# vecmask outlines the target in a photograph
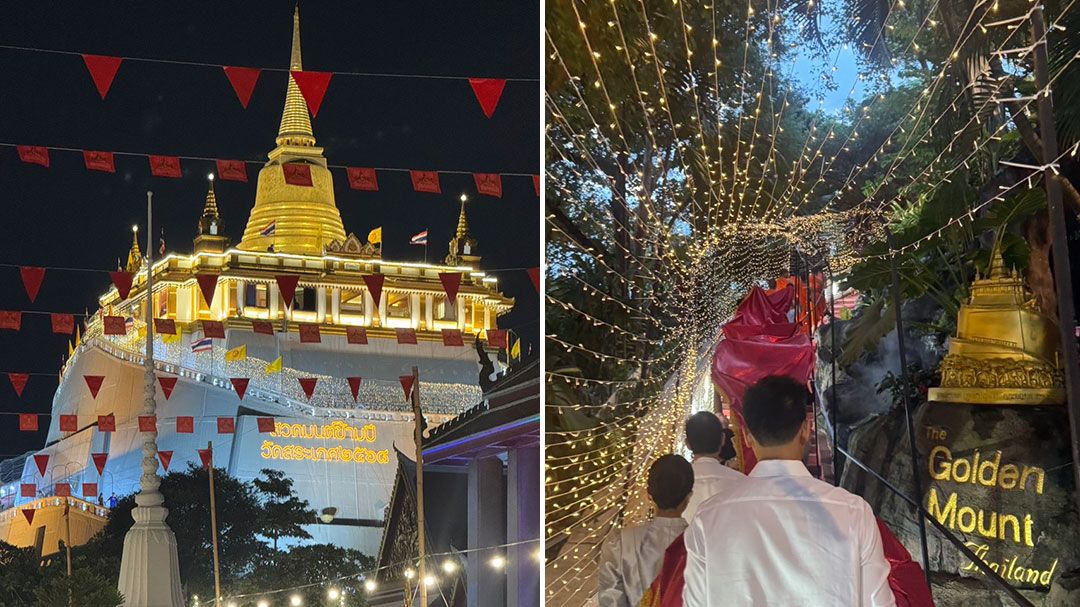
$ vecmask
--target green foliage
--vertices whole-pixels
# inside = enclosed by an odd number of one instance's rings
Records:
[[[261,498],[263,510],[262,519],[262,535],[273,540],[273,547],[277,550],[279,538],[311,539],[311,535],[301,525],[309,524],[314,520],[315,512],[309,508],[307,501],[299,499],[293,491],[293,480],[285,476],[283,471],[271,469],[261,469],[262,478],[255,478],[253,483]]]
[[[34,591],[35,607],[70,607],[75,604],[81,607],[116,607],[122,604],[124,598],[117,590],[115,582],[84,568],[73,572],[71,576],[53,575]]]

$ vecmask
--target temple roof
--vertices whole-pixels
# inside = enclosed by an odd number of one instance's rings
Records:
[[[291,73],[288,80],[285,104],[276,142],[278,146],[292,145],[299,146],[315,146],[315,140],[306,103]],[[303,71],[301,54],[299,9],[297,5],[294,14],[291,54],[289,67],[290,71]]]

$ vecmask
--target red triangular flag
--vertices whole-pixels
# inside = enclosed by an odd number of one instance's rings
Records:
[[[371,275],[363,275],[364,282],[373,300],[375,308],[378,309],[380,304],[381,293],[384,281],[384,276],[381,274],[373,274]]]
[[[32,524],[36,510],[31,508],[25,508],[20,510],[21,511],[28,525],[32,525]]]
[[[127,329],[126,319],[120,316],[107,315],[103,317],[103,333],[106,335],[126,335]]]
[[[92,460],[99,474],[99,476],[102,475],[107,461],[107,453],[103,452],[97,453],[92,453]]]
[[[140,415],[138,418],[138,427],[140,432],[157,432],[156,422],[158,418],[154,415]]]
[[[412,182],[415,191],[420,192],[434,193],[438,194],[441,193],[441,188],[438,173],[437,171],[430,171],[410,170],[410,175]]]
[[[216,160],[217,173],[219,178],[223,180],[243,182],[246,183],[247,181],[246,165],[244,161],[236,160]]]
[[[168,472],[171,459],[174,452],[170,450],[164,451],[160,450],[158,451],[159,461],[160,461],[164,471]]]
[[[175,320],[171,319],[154,319],[154,329],[156,333],[161,334],[176,335],[176,329]]]
[[[20,483],[20,497],[36,497],[36,484],[32,483]]]
[[[312,117],[316,117],[333,74],[329,72],[303,71],[290,71],[290,74],[304,98],[311,113]]]
[[[309,165],[302,163],[283,163],[282,168],[285,183],[292,185],[307,187],[313,187],[311,169]]]
[[[505,79],[470,78],[469,82],[486,118],[491,118],[501,97],[504,88],[506,83]]]
[[[532,179],[534,187],[534,192],[536,196],[540,196],[540,175],[532,175]]]
[[[98,496],[98,483],[82,483],[82,494],[84,499],[92,499]]]
[[[304,392],[309,400],[312,398],[317,382],[317,378],[298,378],[298,380],[301,385]]]
[[[81,54],[84,62],[100,95],[102,100],[104,100],[109,90],[120,65],[123,59],[119,57],[105,56],[89,54]]]
[[[200,323],[205,337],[212,338],[223,339],[225,338],[224,321],[213,321],[205,320]]]
[[[63,497],[71,497],[71,487],[70,483],[63,482],[61,483],[55,483],[55,495]]]
[[[239,399],[243,399],[250,381],[250,378],[230,378],[230,381]]]
[[[19,158],[23,163],[37,164],[47,168],[50,166],[50,161],[48,148],[41,146],[33,146],[19,145],[17,148]]]
[[[170,398],[177,381],[178,377],[158,376],[158,380],[162,390],[162,392],[166,400]]]
[[[252,320],[252,327],[253,333],[259,334],[272,335],[274,334],[272,322],[260,320]]]
[[[532,268],[527,270],[529,276],[538,294],[540,290],[540,267]]]
[[[9,372],[8,375],[10,382],[17,395],[21,398],[24,389],[29,378],[29,373],[19,373]]]
[[[20,273],[26,294],[31,302],[35,301],[40,289],[45,273],[45,268],[41,267],[34,267],[24,266],[20,268]]]
[[[494,348],[505,349],[507,346],[507,334],[506,330],[493,329],[489,329],[486,331],[488,342],[488,346]]]
[[[69,335],[74,331],[74,315],[70,314],[56,313],[51,313],[51,323],[53,333],[57,333]]]
[[[354,402],[358,401],[358,394],[362,379],[361,377],[346,377],[347,381],[354,399]]]
[[[198,273],[196,278],[205,301],[208,308],[211,307],[216,293],[216,289],[219,275],[211,273]]]
[[[398,344],[404,344],[417,345],[417,338],[415,330],[410,328],[395,328],[396,339]]]
[[[44,476],[48,463],[50,455],[46,454],[34,454],[34,460],[36,465],[39,471],[41,476]]]
[[[462,278],[462,274],[458,272],[450,273],[438,273],[449,302],[456,305],[456,297],[459,291]]]
[[[211,466],[213,457],[213,453],[212,449],[197,449],[198,453],[203,465],[204,469],[208,469]]]
[[[101,432],[116,432],[116,424],[115,417],[112,413],[107,415],[98,415],[98,430]]]
[[[463,338],[461,331],[457,329],[442,329],[443,345],[449,347],[460,347],[464,345]]]
[[[473,173],[474,180],[478,193],[486,195],[501,198],[502,192],[501,175],[493,173]]]
[[[73,432],[77,431],[77,415],[65,414],[59,415],[59,430],[62,432]]]
[[[217,417],[217,430],[219,434],[235,434],[235,419],[232,417]]]
[[[222,67],[237,96],[243,108],[247,109],[254,88],[261,72],[259,68],[227,66]]]
[[[115,173],[115,169],[114,156],[112,152],[104,151],[93,151],[83,150],[84,164],[87,170],[91,170],[103,172]]]
[[[124,300],[128,298],[132,285],[133,273],[125,271],[118,271],[109,271],[110,277],[118,292],[120,299]]]
[[[272,433],[275,431],[276,427],[275,419],[272,417],[257,417],[257,427],[259,433]]]
[[[300,343],[320,343],[321,341],[320,328],[318,324],[308,323],[300,323],[299,328]]]
[[[347,344],[357,344],[364,345],[368,344],[366,329],[363,327],[348,326],[346,328]]]
[[[347,175],[349,183],[351,189],[366,191],[378,191],[378,184],[376,172],[374,168],[360,168],[346,167]]]
[[[21,311],[0,311],[0,329],[5,329],[19,331],[21,327]]]
[[[193,416],[178,416],[176,419],[176,433],[194,433],[193,426]]]
[[[173,156],[149,155],[149,161],[152,175],[158,177],[181,178],[182,174],[179,157]]]
[[[19,431],[30,432],[39,430],[38,421],[38,415],[31,413],[19,413]]]
[[[294,299],[295,293],[299,278],[297,275],[276,275],[275,278],[282,298],[287,308],[291,308]]]
[[[85,381],[94,399],[96,398],[104,380],[104,376],[84,375]]]
[[[411,375],[406,375],[404,376],[399,376],[399,381],[402,387],[404,392],[405,400],[408,401],[411,399],[414,380],[414,377]]]

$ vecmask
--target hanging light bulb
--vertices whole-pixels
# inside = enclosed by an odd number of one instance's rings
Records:
[[[334,600],[339,598],[341,594],[337,588],[331,587],[328,591],[327,595],[330,600]]]
[[[374,580],[369,579],[364,582],[365,591],[372,593],[376,590],[377,586]]]

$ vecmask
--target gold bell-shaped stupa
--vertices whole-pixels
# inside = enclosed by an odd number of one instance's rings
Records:
[[[307,105],[294,78],[289,75],[284,109],[275,148],[268,154],[269,161],[259,172],[255,204],[238,248],[242,250],[287,253],[321,256],[327,243],[345,241],[346,235],[335,201],[332,176],[321,148],[316,146]],[[287,163],[305,164],[310,168],[312,186],[286,184],[282,165]],[[294,16],[290,71],[302,71],[298,6]]]
[[[1065,403],[1065,396],[1059,342],[1055,323],[1041,314],[1036,301],[1017,272],[1006,269],[999,248],[995,245],[988,277],[976,277],[971,287],[970,299],[958,310],[957,335],[950,340],[947,354],[941,364],[941,387],[929,389],[929,400],[937,402],[995,405],[1040,405]]]

